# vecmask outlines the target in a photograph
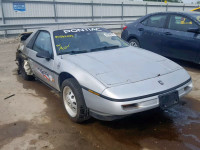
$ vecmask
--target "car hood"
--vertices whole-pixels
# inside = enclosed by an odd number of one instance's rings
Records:
[[[182,68],[180,66],[164,57],[142,49],[133,47],[128,47],[124,48],[120,48],[111,50],[100,51],[73,55],[63,55],[63,59],[65,59],[72,62],[83,69],[89,73],[101,82],[107,87],[109,87],[136,82],[164,75],[175,71]]]

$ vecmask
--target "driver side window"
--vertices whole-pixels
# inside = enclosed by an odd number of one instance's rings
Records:
[[[177,15],[174,15],[170,16],[170,18],[168,28],[174,30],[188,32],[186,31],[190,28],[196,28],[198,27],[193,21],[186,17]]]
[[[33,50],[38,51],[36,52],[43,51],[48,51],[52,57],[53,55],[53,51],[52,47],[51,38],[49,33],[45,31],[41,31],[38,36],[36,40],[35,41],[34,45],[33,46]]]

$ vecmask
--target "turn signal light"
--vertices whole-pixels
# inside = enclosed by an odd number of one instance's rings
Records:
[[[98,96],[100,96],[100,94],[95,92],[91,90],[88,90],[89,92],[94,94]]]

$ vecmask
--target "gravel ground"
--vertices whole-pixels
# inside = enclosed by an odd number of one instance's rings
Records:
[[[19,42],[19,37],[14,37],[10,38],[0,38],[0,45],[5,44],[10,44],[14,43]]]

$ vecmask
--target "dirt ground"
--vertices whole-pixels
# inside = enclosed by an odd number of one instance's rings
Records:
[[[181,99],[181,104],[163,112],[159,110],[154,110],[137,114],[125,119],[111,122],[107,122],[91,119],[87,122],[83,124],[77,124],[70,121],[66,114],[61,102],[60,96],[56,93],[38,81],[24,81],[21,77],[17,75],[17,67],[15,63],[15,51],[18,44],[15,40],[9,43],[0,44],[0,130],[0,149],[5,150],[36,150],[40,149],[73,150],[93,150],[97,149],[108,150],[129,150],[133,149],[154,150],[176,150],[180,149],[183,150],[187,149],[196,150],[200,150],[200,66],[181,61],[176,61],[178,63],[186,68],[192,77],[194,85],[193,91],[188,95]],[[6,100],[5,98],[9,96],[12,96]]]

